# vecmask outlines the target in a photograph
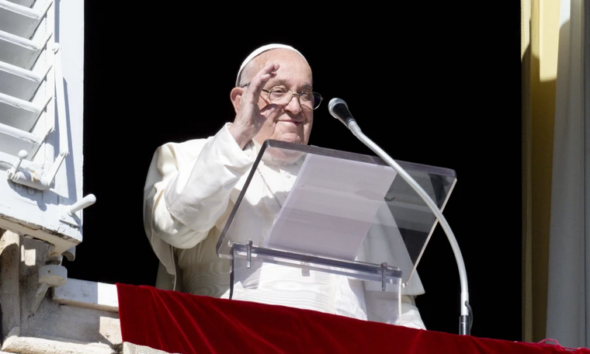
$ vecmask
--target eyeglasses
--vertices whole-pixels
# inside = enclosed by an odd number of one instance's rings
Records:
[[[292,100],[293,96],[297,96],[298,99],[301,106],[312,108],[314,110],[318,108],[322,102],[323,98],[320,93],[309,91],[304,91],[297,93],[282,86],[276,86],[269,89],[270,90],[262,89],[264,94],[262,96],[267,99],[270,103],[280,105],[287,105]],[[243,88],[248,87],[250,83],[248,83],[241,86]]]

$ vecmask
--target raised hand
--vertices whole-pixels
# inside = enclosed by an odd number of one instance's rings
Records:
[[[243,90],[236,108],[236,101],[233,102],[237,112],[233,125],[229,128],[232,135],[240,147],[244,148],[248,143],[259,131],[266,118],[261,115],[258,104],[262,90],[267,82],[273,77],[275,77],[279,68],[279,64],[269,64],[256,74],[250,82],[248,87],[244,88],[234,88],[234,90]]]

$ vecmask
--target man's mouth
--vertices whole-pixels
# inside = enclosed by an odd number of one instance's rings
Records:
[[[304,123],[301,121],[285,120],[280,120],[277,122],[282,122],[289,123],[297,125]]]

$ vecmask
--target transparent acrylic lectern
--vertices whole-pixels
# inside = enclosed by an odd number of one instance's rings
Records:
[[[423,291],[416,268],[438,221],[431,210],[410,185],[379,157],[272,140],[267,140],[262,146],[255,162],[238,196],[217,244],[218,257],[232,259],[230,298],[239,277],[235,276],[238,272],[268,264],[301,269],[300,273],[303,277],[310,272],[323,272],[362,281],[364,288],[373,291],[388,291],[398,294],[390,298],[398,302],[391,307],[399,310],[399,294]],[[456,183],[456,173],[451,169],[398,161],[396,162],[424,189],[442,211]]]

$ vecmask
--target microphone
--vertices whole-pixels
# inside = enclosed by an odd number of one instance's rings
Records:
[[[349,109],[345,101],[339,98],[332,98],[330,101],[328,106],[330,114],[335,118],[339,120],[346,126],[350,128],[350,122],[356,122],[349,110]]]
[[[329,103],[329,111],[332,116],[339,120],[364,144],[379,156],[401,176],[416,192],[423,200],[431,210],[438,220],[446,235],[453,251],[458,268],[461,288],[461,303],[460,301],[461,314],[459,324],[459,334],[464,335],[469,335],[471,330],[473,314],[469,302],[469,297],[467,277],[464,261],[459,247],[453,232],[441,211],[425,190],[394,160],[376,144],[363,133],[351,114],[345,101],[339,98],[332,98]]]

